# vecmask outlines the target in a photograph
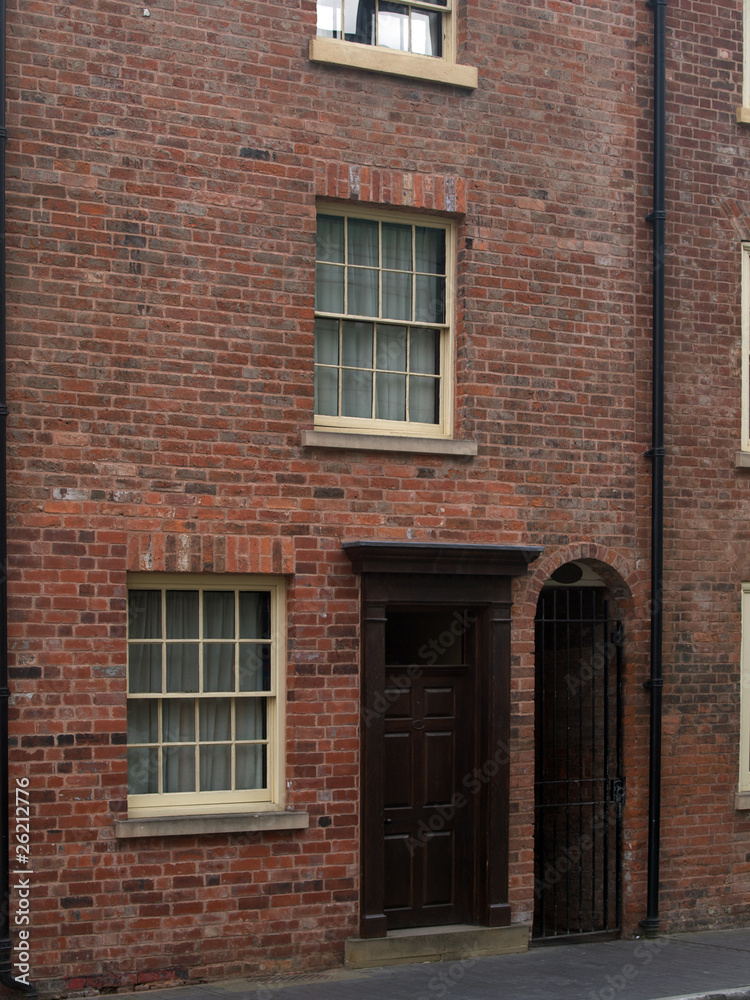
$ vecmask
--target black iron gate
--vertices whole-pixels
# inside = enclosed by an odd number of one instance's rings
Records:
[[[540,595],[536,620],[535,908],[533,935],[538,941],[619,932],[621,916],[621,818],[625,787],[622,771],[621,654],[623,638],[621,623],[610,619],[606,590],[600,587],[545,588]]]

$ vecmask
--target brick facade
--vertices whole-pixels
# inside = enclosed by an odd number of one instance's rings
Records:
[[[114,0],[10,6],[8,12],[8,314],[11,777],[30,777],[33,809],[33,979],[54,992],[335,965],[358,930],[360,853],[360,585],[341,543],[362,540],[544,546],[544,552],[512,586],[509,899],[514,923],[531,923],[534,905],[534,614],[540,589],[555,569],[574,559],[591,565],[607,583],[625,625],[624,933],[633,934],[645,914],[649,608],[651,336],[651,147],[652,13],[624,0],[457,3],[458,61],[478,68],[477,90],[310,62],[307,47],[316,30],[315,0],[158,4],[149,10]],[[735,123],[742,85],[742,3],[700,4],[668,0],[667,438],[665,546],[665,684],[661,908],[665,929],[731,925],[750,917],[750,813],[735,810],[739,729],[740,582],[750,579],[748,471],[734,467],[740,428],[740,241],[750,239],[750,126]],[[127,817],[126,684],[127,573],[281,574],[287,578],[287,807],[309,813],[310,829],[121,840],[113,824]],[[454,438],[477,443],[477,456],[305,446],[302,435],[312,430],[316,201],[431,214],[457,224]]]

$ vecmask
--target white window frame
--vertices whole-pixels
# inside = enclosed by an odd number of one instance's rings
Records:
[[[750,452],[750,241],[741,244],[742,257],[741,262],[741,388],[742,395],[741,410],[741,433],[740,448],[742,452]]]
[[[475,67],[458,64],[456,60],[456,14],[457,0],[449,0],[446,6],[430,4],[429,0],[405,0],[407,5],[421,7],[441,14],[443,34],[442,43],[442,56],[427,56],[389,48],[381,45],[371,45],[318,35],[311,39],[309,53],[311,61],[330,63],[378,72],[425,79],[471,89],[478,86],[478,75]]]
[[[750,582],[743,582],[741,589],[741,623],[740,680],[740,718],[739,773],[737,803],[738,808],[750,809]]]
[[[127,590],[176,590],[269,592],[270,596],[271,619],[270,636],[271,654],[269,691],[258,692],[255,696],[267,698],[267,788],[261,789],[128,795],[128,815],[131,819],[232,814],[250,812],[257,813],[285,809],[285,706],[286,702],[285,581],[283,577],[252,575],[205,575],[140,573],[128,575]],[[134,695],[138,698],[169,699],[175,697],[175,693],[163,691],[161,695]],[[210,692],[211,697],[222,697],[222,692]],[[193,640],[202,646],[202,623],[200,629],[201,638]]]
[[[455,280],[455,225],[451,220],[393,211],[378,211],[358,207],[354,209],[320,202],[317,207],[317,214],[390,223],[413,225],[439,229],[445,233],[445,320],[443,324],[408,323],[395,319],[361,316],[353,314],[332,314],[316,311],[316,317],[338,317],[384,325],[439,326],[443,329],[440,347],[440,403],[439,422],[430,424],[402,421],[314,414],[315,430],[327,432],[430,439],[452,439],[454,396]]]

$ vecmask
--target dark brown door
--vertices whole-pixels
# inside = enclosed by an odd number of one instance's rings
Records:
[[[470,664],[470,623],[476,619],[464,609],[394,612],[387,614],[385,680],[384,761],[384,909],[389,929],[463,922],[470,920],[473,884],[472,849],[475,815],[475,798],[469,790],[474,755],[473,670]],[[412,657],[403,656],[409,646]]]

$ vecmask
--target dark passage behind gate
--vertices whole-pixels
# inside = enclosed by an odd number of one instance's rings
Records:
[[[621,896],[621,816],[625,782],[621,772],[621,664],[622,630],[618,622],[610,619],[605,587],[553,587],[543,589],[537,607],[536,634],[535,909],[533,935],[537,940],[617,932],[620,926]]]

